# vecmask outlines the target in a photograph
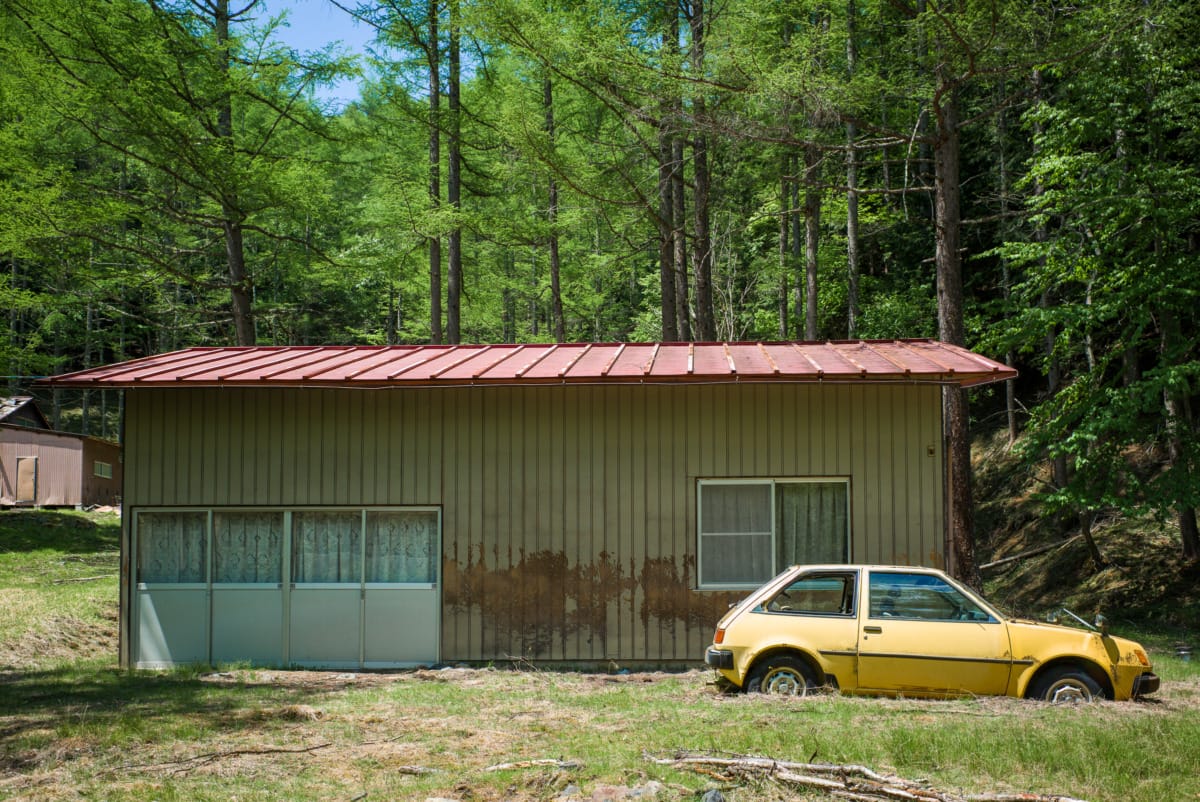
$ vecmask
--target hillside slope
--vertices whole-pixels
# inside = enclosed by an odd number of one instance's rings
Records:
[[[1060,543],[1057,548],[985,569],[982,574],[989,597],[1016,614],[1042,617],[1048,611],[1063,605],[1088,618],[1102,611],[1108,620],[1184,631],[1200,628],[1200,585],[1194,567],[1190,572],[1181,557],[1179,533],[1175,521],[1157,521],[1150,517],[1132,518],[1115,513],[1102,514],[1093,525],[1093,535],[1107,565],[1099,571],[1089,557],[1076,520],[1057,520],[1047,515],[1038,495],[1049,487],[1049,467],[1045,463],[1032,469],[1009,451],[1004,430],[979,435],[973,444],[978,562],[983,565]]]

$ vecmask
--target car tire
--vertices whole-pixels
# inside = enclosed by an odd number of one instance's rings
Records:
[[[1059,667],[1048,671],[1034,682],[1028,695],[1031,698],[1052,703],[1067,704],[1089,703],[1105,697],[1103,689],[1091,676],[1081,669],[1072,667]]]
[[[779,655],[765,658],[756,663],[747,676],[746,691],[750,693],[762,693],[797,696],[804,696],[816,689],[817,683],[809,666],[804,660],[788,655]]]

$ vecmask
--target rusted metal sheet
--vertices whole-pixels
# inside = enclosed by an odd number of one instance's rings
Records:
[[[931,383],[969,386],[1012,378],[1017,374],[1011,368],[962,348],[931,340],[801,342],[477,345],[441,346],[322,346],[195,348],[67,374],[46,381],[55,386],[151,387],[160,386],[450,386],[473,385],[760,382]]]

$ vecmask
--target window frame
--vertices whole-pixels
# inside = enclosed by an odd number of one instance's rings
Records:
[[[725,477],[696,479],[696,590],[708,591],[754,589],[778,575],[788,565],[780,565],[777,511],[777,489],[780,485],[805,484],[844,485],[846,502],[845,515],[846,526],[843,552],[845,564],[852,564],[852,525],[851,482],[849,476],[812,476],[808,477]],[[771,570],[768,576],[752,582],[704,582],[704,540],[706,535],[761,535],[761,533],[735,533],[705,532],[703,517],[703,489],[707,486],[726,486],[731,485],[767,485],[771,488],[769,518],[771,529]]]
[[[131,577],[136,591],[164,589],[227,589],[277,587],[331,588],[390,589],[437,589],[442,583],[443,508],[439,505],[262,505],[258,506],[236,505],[160,506],[148,505],[131,509],[131,545],[134,561]],[[431,559],[433,582],[366,582],[366,563],[359,564],[360,581],[340,583],[297,583],[293,577],[292,558],[294,512],[337,512],[358,514],[363,528],[358,546],[361,560],[366,558],[366,521],[371,513],[433,513],[434,525]],[[216,516],[222,513],[281,513],[283,518],[281,581],[274,583],[223,583],[216,581],[214,558],[216,530]],[[140,580],[141,561],[139,551],[142,539],[140,516],[162,513],[196,513],[205,515],[202,543],[205,552],[204,581],[197,583],[145,582]]]
[[[112,463],[99,460],[93,460],[93,474],[95,477],[112,480],[113,476],[113,468]]]

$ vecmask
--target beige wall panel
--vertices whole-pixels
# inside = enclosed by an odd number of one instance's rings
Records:
[[[942,512],[940,392],[936,387],[896,386],[631,386],[375,390],[214,389],[195,391],[137,390],[127,394],[128,505],[441,505],[443,512],[443,659],[621,660],[697,661],[732,593],[696,592],[696,481],[703,478],[849,476],[851,484],[852,557],[862,561],[940,562]]]

